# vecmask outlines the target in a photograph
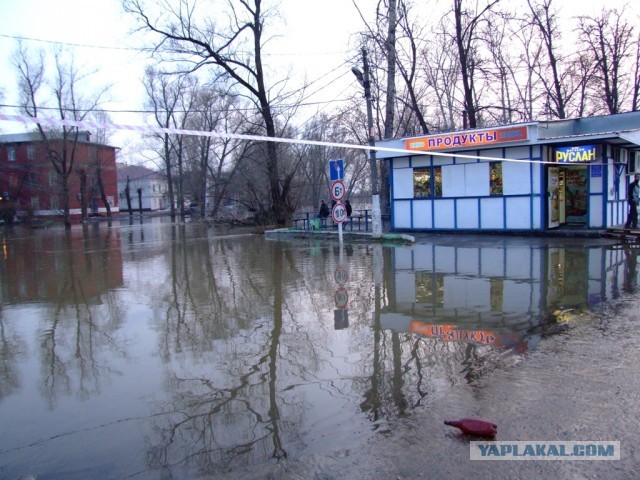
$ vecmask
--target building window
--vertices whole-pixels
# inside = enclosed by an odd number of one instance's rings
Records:
[[[413,171],[414,193],[414,198],[423,198],[442,197],[442,176],[441,167],[437,167],[415,168]]]
[[[31,197],[31,201],[30,202],[32,210],[34,210],[35,211],[40,209],[39,202],[39,197]]]
[[[16,152],[15,147],[8,147],[7,153],[8,157],[8,161],[16,161]]]
[[[51,204],[51,209],[54,210],[58,210],[59,208],[58,203],[58,199],[56,195],[53,196],[52,195],[50,200]]]
[[[34,160],[35,158],[35,146],[33,145],[28,145],[27,148],[27,158],[30,160]]]
[[[29,187],[33,188],[33,187],[37,186],[38,182],[38,178],[35,172],[30,172],[27,177],[27,179],[26,181]]]
[[[503,195],[503,187],[502,166],[502,162],[490,162],[490,195]]]

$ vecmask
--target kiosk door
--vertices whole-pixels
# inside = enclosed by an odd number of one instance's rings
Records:
[[[559,227],[560,223],[559,192],[559,167],[548,167],[548,183],[547,187],[548,201],[548,228],[555,228]]]

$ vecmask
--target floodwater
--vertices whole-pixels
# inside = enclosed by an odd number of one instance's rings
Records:
[[[190,223],[173,225],[160,219],[76,227],[68,234],[62,229],[7,228],[0,237],[0,479],[197,479],[540,478],[637,478],[640,393],[638,326],[637,249],[603,240],[443,236],[423,237],[414,245],[385,245],[329,239],[273,239]],[[480,417],[498,423],[498,440],[621,441],[621,461],[469,461],[469,438],[442,423],[445,418]]]

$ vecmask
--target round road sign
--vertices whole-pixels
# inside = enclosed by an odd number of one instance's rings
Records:
[[[335,304],[337,308],[345,308],[348,302],[349,297],[347,291],[343,288],[338,288],[334,296]]]
[[[336,282],[340,285],[344,285],[348,280],[348,271],[342,266],[340,265],[336,267],[334,274],[334,278]]]
[[[345,186],[343,182],[339,180],[332,182],[331,191],[331,198],[339,202],[345,196],[346,190]]]
[[[332,214],[332,218],[335,223],[343,223],[347,218],[347,213],[346,208],[342,203],[338,203],[333,207]]]

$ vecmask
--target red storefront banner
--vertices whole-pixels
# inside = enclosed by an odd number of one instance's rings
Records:
[[[479,131],[462,132],[429,136],[405,140],[405,149],[425,151],[459,148],[470,148],[489,145],[528,140],[528,130],[527,126],[517,126],[519,127],[496,128]]]

